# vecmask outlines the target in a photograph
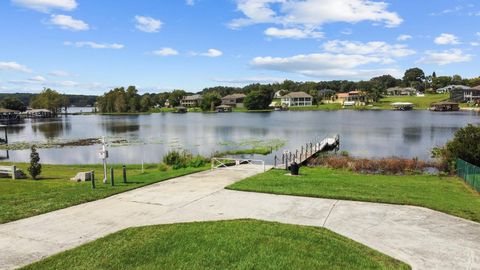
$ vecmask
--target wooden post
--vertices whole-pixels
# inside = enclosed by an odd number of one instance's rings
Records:
[[[127,183],[127,178],[126,169],[126,165],[124,165],[122,166],[123,176],[123,183]]]
[[[277,166],[277,157],[275,154],[274,159],[274,168],[278,167]]]
[[[111,186],[114,186],[114,169],[112,166],[110,169],[111,182]]]
[[[92,189],[95,189],[96,188],[95,183],[95,173],[96,172],[92,171],[92,176],[91,174],[92,180],[91,178]]]
[[[12,167],[12,179],[15,180],[16,178],[16,167],[14,164]]]

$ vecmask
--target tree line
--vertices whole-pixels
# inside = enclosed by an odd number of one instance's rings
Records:
[[[49,88],[46,88],[38,94],[10,94],[12,95],[4,94],[2,95],[3,97],[0,102],[0,107],[12,110],[24,111],[27,110],[27,103],[30,108],[35,109],[46,109],[51,111],[52,113],[57,114],[61,112],[62,108],[66,108],[71,105],[70,99],[68,95],[61,94],[56,91]],[[25,102],[25,97],[29,97],[29,101]]]

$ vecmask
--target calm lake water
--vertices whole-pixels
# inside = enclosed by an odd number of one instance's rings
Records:
[[[366,157],[382,157],[397,156],[409,158],[417,157],[429,160],[431,147],[442,145],[451,138],[456,130],[470,123],[480,124],[480,115],[473,112],[456,112],[438,113],[426,111],[346,111],[326,111],[251,113],[206,114],[200,113],[175,114],[169,113],[146,115],[122,116],[74,115],[46,121],[27,121],[22,124],[9,127],[9,138],[11,142],[32,141],[45,142],[49,140],[69,140],[91,138],[106,136],[110,138],[133,140],[135,144],[110,148],[110,162],[122,163],[158,162],[169,149],[180,148],[186,149],[195,154],[211,155],[215,151],[230,149],[235,147],[224,142],[242,142],[252,140],[270,140],[279,139],[286,140],[286,145],[276,152],[277,155],[286,149],[293,150],[318,137],[340,134],[341,142],[341,150],[346,150],[352,155]],[[39,149],[42,162],[63,164],[82,163],[87,164],[100,162],[97,156],[100,145],[45,149]],[[10,161],[29,161],[29,150],[9,151]],[[254,156],[272,163],[273,154],[268,156]],[[0,151],[0,155],[5,156],[5,151]]]

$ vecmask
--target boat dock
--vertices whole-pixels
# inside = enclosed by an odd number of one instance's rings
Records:
[[[321,152],[333,150],[338,148],[340,144],[340,137],[338,134],[333,137],[326,137],[321,140],[317,140],[316,142],[311,142],[304,145],[294,151],[285,151],[280,158],[276,156],[274,158],[274,168],[281,169],[287,169],[294,162],[298,164],[304,164]]]

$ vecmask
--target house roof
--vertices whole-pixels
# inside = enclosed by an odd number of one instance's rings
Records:
[[[344,98],[349,97],[349,93],[338,93],[337,96],[339,98]]]
[[[471,89],[471,87],[463,85],[448,85],[450,86],[446,86],[442,88],[437,89],[437,91],[439,90],[443,90],[458,89]]]
[[[298,92],[292,92],[288,94],[283,96],[283,97],[294,98],[312,98],[312,96],[304,92],[300,92],[302,91]]]
[[[204,98],[201,95],[197,94],[195,95],[185,96],[184,95],[183,100],[198,100]]]
[[[471,88],[474,88],[472,89],[480,90],[480,85],[477,86]]]
[[[25,112],[26,113],[38,113],[42,112],[47,113],[51,113],[51,111],[46,109],[30,109]]]
[[[223,99],[237,99],[244,98],[247,96],[243,94],[230,94],[232,95],[228,95],[222,98]]]
[[[8,109],[4,108],[0,108],[0,113],[18,113],[19,111]]]
[[[436,102],[431,104],[432,106],[439,105],[459,105],[459,103],[455,102],[445,101],[441,101],[443,102]]]

